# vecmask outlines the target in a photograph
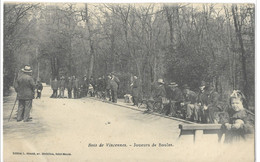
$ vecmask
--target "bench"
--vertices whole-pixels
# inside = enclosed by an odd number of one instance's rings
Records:
[[[205,136],[210,135],[216,135],[212,137],[216,138],[215,139],[215,141],[221,142],[221,139],[223,134],[221,130],[221,124],[179,124],[180,133],[179,138],[183,138],[185,136],[193,136],[193,142],[196,143],[203,140]]]

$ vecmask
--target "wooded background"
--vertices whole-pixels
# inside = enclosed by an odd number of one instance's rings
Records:
[[[175,81],[181,86],[186,83],[194,90],[197,90],[202,80],[214,85],[224,101],[234,89],[243,90],[251,106],[254,106],[255,92],[255,4],[249,4],[90,4],[62,3],[58,4],[52,3],[4,3],[4,47],[3,51],[4,57],[3,71],[4,83],[4,92],[6,92],[12,84],[16,74],[24,65],[28,64],[32,66],[34,79],[38,78],[47,83],[55,77],[76,75],[81,78],[85,75],[96,78],[115,71],[121,81],[119,90],[120,95],[130,92],[130,82],[133,75],[139,76],[142,86],[142,91],[144,96],[150,95],[151,85],[161,77],[167,82]]]

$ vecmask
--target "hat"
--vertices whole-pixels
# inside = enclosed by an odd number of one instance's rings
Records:
[[[164,84],[163,79],[158,79],[158,83]]]
[[[169,85],[169,86],[174,87],[175,87],[179,85],[174,82],[171,82]]]
[[[21,71],[29,73],[33,72],[32,71],[31,67],[29,65],[25,65],[25,66]]]
[[[201,83],[200,87],[206,86],[206,82],[205,81],[201,81]]]
[[[189,86],[186,84],[184,84],[183,87],[183,89],[189,89]]]

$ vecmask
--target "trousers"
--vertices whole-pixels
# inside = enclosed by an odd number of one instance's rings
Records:
[[[30,111],[32,107],[32,99],[30,100],[19,100],[18,110],[17,117],[17,121],[25,120],[24,121],[24,122],[28,121],[30,116]]]

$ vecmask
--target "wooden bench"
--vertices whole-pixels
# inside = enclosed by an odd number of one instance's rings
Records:
[[[192,135],[193,137],[193,142],[195,142],[195,143],[203,140],[203,137],[206,135],[213,134],[217,135],[214,137],[218,138],[216,139],[219,143],[220,142],[223,134],[221,130],[221,124],[179,124],[180,133],[179,138],[183,138],[181,137],[188,135]]]

